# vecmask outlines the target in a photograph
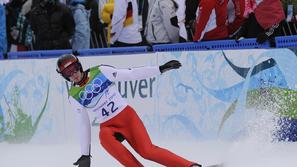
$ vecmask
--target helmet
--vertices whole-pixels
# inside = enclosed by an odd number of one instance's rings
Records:
[[[62,75],[66,80],[70,81],[69,77],[72,76],[68,74],[73,74],[74,70],[75,71],[81,70],[79,71],[83,72],[82,66],[79,60],[75,55],[71,54],[65,54],[61,56],[60,56],[57,62],[57,64],[56,71]]]

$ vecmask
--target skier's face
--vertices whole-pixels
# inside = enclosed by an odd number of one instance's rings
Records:
[[[76,83],[80,81],[82,78],[82,73],[80,69],[80,67],[78,63],[74,63],[70,65],[62,71],[63,76],[70,79],[72,81]]]
[[[82,80],[83,74],[80,70],[76,71],[68,78],[73,82],[76,83],[78,83]]]

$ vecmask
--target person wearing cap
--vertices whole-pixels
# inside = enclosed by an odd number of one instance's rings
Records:
[[[118,69],[114,67],[106,65],[94,66],[84,71],[78,58],[71,54],[61,55],[57,62],[57,72],[61,74],[66,80],[72,82],[69,92],[69,102],[73,107],[79,118],[79,127],[81,150],[81,157],[73,164],[82,167],[90,167],[90,163],[91,127],[88,112],[95,112],[97,119],[100,123],[100,129],[99,136],[101,144],[108,153],[120,162],[123,166],[130,167],[141,167],[143,166],[121,142],[125,139],[136,152],[146,159],[150,160],[168,167],[201,167],[201,165],[185,159],[163,148],[154,145],[151,140],[143,123],[135,111],[120,94],[114,83],[116,81],[122,81],[143,79],[167,72],[181,67],[181,62],[172,60],[160,66],[147,66],[135,68],[123,69]]]

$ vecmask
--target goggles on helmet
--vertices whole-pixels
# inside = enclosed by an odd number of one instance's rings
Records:
[[[67,78],[71,77],[73,74],[79,71],[80,71],[80,67],[78,63],[73,63],[67,67],[62,71],[61,72],[62,75]]]

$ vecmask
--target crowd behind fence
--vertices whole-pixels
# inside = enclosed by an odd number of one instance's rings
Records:
[[[191,47],[194,49],[218,49],[223,48],[280,47],[275,37],[280,36],[291,36],[297,34],[297,25],[296,12],[297,0],[262,0],[258,1],[252,0],[130,0],[126,1],[102,0],[10,0],[5,3],[0,0],[0,51],[5,58],[10,52],[21,51],[38,51],[31,54],[38,55],[39,50],[71,50],[76,53],[79,51],[85,54],[82,50],[96,48],[146,46],[149,50],[159,48],[167,48],[173,46],[178,46],[178,48]],[[177,43],[181,43],[178,45],[172,45]],[[106,52],[111,51],[107,49]]]

